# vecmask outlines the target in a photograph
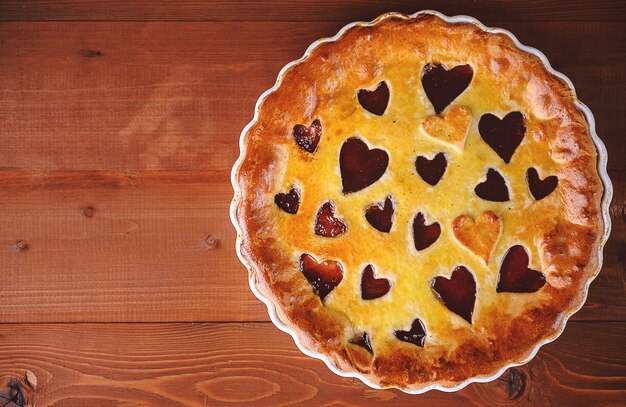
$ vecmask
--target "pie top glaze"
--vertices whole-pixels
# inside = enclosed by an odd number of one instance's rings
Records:
[[[416,391],[432,386],[454,387],[472,378],[491,376],[506,365],[524,361],[539,342],[558,336],[568,316],[583,304],[587,282],[598,272],[601,240],[604,229],[601,213],[602,184],[598,175],[596,150],[585,117],[576,105],[576,97],[564,81],[549,73],[539,58],[519,49],[507,35],[490,33],[471,23],[451,24],[434,15],[422,14],[410,17],[396,14],[383,16],[367,26],[353,26],[335,41],[324,43],[284,72],[276,90],[264,98],[256,119],[243,135],[242,156],[234,171],[236,221],[240,229],[239,249],[257,289],[275,305],[279,319],[296,333],[301,346],[322,355],[341,372],[356,373],[370,384]]]

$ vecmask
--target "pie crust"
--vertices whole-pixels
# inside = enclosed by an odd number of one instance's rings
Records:
[[[577,99],[568,79],[552,70],[542,54],[520,44],[508,31],[489,29],[470,17],[448,17],[430,11],[409,15],[386,13],[370,23],[354,23],[332,38],[314,43],[301,59],[283,68],[275,86],[259,99],[255,119],[242,131],[240,157],[232,171],[235,194],[230,213],[238,232],[237,252],[248,269],[252,289],[267,305],[275,325],[291,334],[305,353],[322,359],[338,374],[357,377],[372,387],[395,387],[415,394],[431,389],[456,390],[474,381],[494,380],[505,368],[528,361],[543,344],[557,338],[568,318],[584,304],[589,284],[601,268],[602,249],[610,228],[607,212],[612,190],[606,172],[606,153],[593,128],[593,116]],[[343,179],[348,170],[339,162],[347,139],[359,139],[372,151],[379,149],[388,154],[383,176],[368,185]],[[424,75],[432,65],[449,69],[468,64],[473,71],[470,84],[438,114],[424,89]],[[521,112],[525,129],[522,140],[508,160],[488,143],[482,119],[497,123],[512,112]],[[509,200],[503,202],[481,199],[478,185],[491,177],[491,168],[504,178]],[[416,171],[418,155],[426,163],[442,152],[448,166],[433,186]],[[364,216],[368,209],[383,211],[387,198],[393,206],[392,224],[387,233]],[[370,96],[384,83],[388,88],[388,102],[368,111],[358,91]],[[542,199],[529,190],[530,171],[540,185],[558,178],[558,185]],[[530,259],[522,281],[503,270],[526,253]],[[420,229],[439,224],[436,240],[418,250]],[[320,282],[318,270],[306,276],[302,268],[324,262],[333,270]],[[364,295],[363,284],[374,284],[383,295]],[[459,302],[473,307],[461,310]],[[285,203],[289,196],[299,202]]]

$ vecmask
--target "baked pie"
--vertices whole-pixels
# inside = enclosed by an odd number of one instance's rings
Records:
[[[590,126],[573,90],[536,55],[518,47],[510,35],[470,22],[452,22],[439,14],[427,12],[414,15],[386,14],[369,24],[355,24],[333,39],[320,42],[282,72],[276,86],[260,99],[254,121],[242,133],[241,156],[233,170],[234,199],[232,217],[238,229],[238,250],[249,271],[254,290],[267,299],[279,325],[293,334],[303,350],[321,357],[338,373],[356,376],[375,387],[394,387],[417,393],[431,388],[450,389],[497,374],[505,368],[528,360],[540,345],[559,336],[568,317],[583,305],[589,283],[600,270],[602,244],[609,226],[603,218],[603,191],[598,154]]]

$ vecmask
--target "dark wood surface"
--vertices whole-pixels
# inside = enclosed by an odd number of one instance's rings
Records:
[[[626,263],[626,68],[626,7],[624,1],[425,1],[421,2],[379,1],[233,1],[138,2],[72,1],[0,1],[0,271],[3,299],[0,311],[0,406],[5,395],[19,405],[54,406],[191,406],[243,404],[248,405],[501,405],[534,403],[540,405],[626,405],[626,300],[624,278]],[[281,66],[299,57],[316,38],[334,35],[343,25],[354,20],[369,20],[386,11],[413,12],[425,7],[450,14],[470,14],[491,25],[510,29],[523,43],[542,49],[556,69],[571,77],[580,99],[594,111],[598,133],[609,149],[609,171],[615,190],[612,206],[613,232],[605,250],[604,269],[592,285],[586,305],[571,320],[561,338],[543,348],[530,364],[510,370],[496,382],[472,385],[454,394],[435,392],[413,397],[393,390],[375,391],[355,380],[336,377],[320,362],[301,355],[289,337],[270,325],[264,306],[248,291],[246,271],[234,255],[234,232],[227,214],[232,193],[228,173],[237,156],[239,132],[251,118],[257,97],[272,85]]]

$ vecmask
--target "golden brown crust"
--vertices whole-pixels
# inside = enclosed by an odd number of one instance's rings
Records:
[[[584,300],[586,283],[598,272],[598,254],[603,228],[600,205],[603,190],[596,168],[596,151],[585,118],[576,105],[574,93],[562,80],[550,74],[538,58],[517,48],[508,35],[487,33],[471,23],[450,24],[435,16],[421,15],[414,18],[395,16],[381,19],[372,26],[351,27],[339,40],[320,45],[303,61],[286,70],[279,87],[262,102],[257,119],[244,136],[244,156],[234,178],[238,186],[236,218],[241,230],[241,253],[260,292],[275,304],[280,320],[297,332],[304,347],[322,354],[341,371],[358,372],[373,384],[416,390],[435,384],[450,388],[472,377],[492,375],[505,365],[523,361],[539,342],[559,335],[564,318],[579,308]],[[468,107],[474,117],[464,151],[446,150],[466,168],[449,170],[440,186],[447,191],[464,188],[489,166],[498,166],[509,181],[513,204],[468,202],[466,208],[455,207],[450,193],[426,188],[395,164],[403,159],[442,150],[418,132],[421,119],[434,114],[418,79],[422,65],[433,62],[451,65],[468,63],[475,69],[472,85],[452,103]],[[372,145],[384,147],[390,154],[389,175],[362,195],[341,196],[336,154],[342,142],[357,132]],[[437,274],[449,275],[453,264],[468,264],[478,283],[474,320],[470,326],[437,303],[426,283]],[[521,110],[526,118],[527,133],[510,166],[504,165],[481,141],[475,126],[481,114],[490,112],[500,116],[509,111]],[[486,210],[493,210],[502,221],[503,230],[487,266],[453,240],[451,220],[461,215],[476,217]],[[497,271],[509,246],[520,243],[530,251],[530,268],[544,272],[547,282],[539,292],[530,294],[496,293]],[[298,268],[298,256],[305,251],[320,259],[336,259],[344,264],[345,279],[323,303]],[[385,237],[359,236],[356,220],[367,202],[379,201],[388,192],[399,202],[392,231]],[[390,301],[365,304],[352,296],[362,264],[379,261],[380,271],[394,277]],[[406,238],[409,224],[417,209],[427,209],[442,224],[442,242],[428,254],[416,253]],[[358,107],[355,91],[371,87],[383,79],[392,83],[387,122],[379,125]],[[336,199],[338,212],[348,220],[348,233],[343,238],[319,238],[312,233],[312,224],[321,199]],[[558,175],[559,183],[555,194],[535,203],[529,195],[525,181],[525,168],[536,166],[541,176]],[[409,314],[400,310],[405,303],[415,307],[413,314],[426,321],[427,339],[424,348],[396,340],[390,328],[405,329],[410,325]],[[308,124],[320,117],[324,131],[316,153],[306,153],[294,143],[292,131],[296,124]],[[296,216],[278,211],[272,198],[294,184],[302,190],[302,203]],[[370,358],[348,340],[365,327],[373,332],[374,355]],[[404,270],[407,260],[421,263],[422,280]],[[408,250],[400,266],[383,249],[390,246],[392,251]],[[416,200],[401,192],[415,190],[432,201]],[[392,141],[384,133],[393,123],[398,125]],[[485,161],[464,159],[462,154],[475,154]],[[406,131],[411,139],[405,142],[397,138]],[[402,288],[403,280],[417,285]]]

